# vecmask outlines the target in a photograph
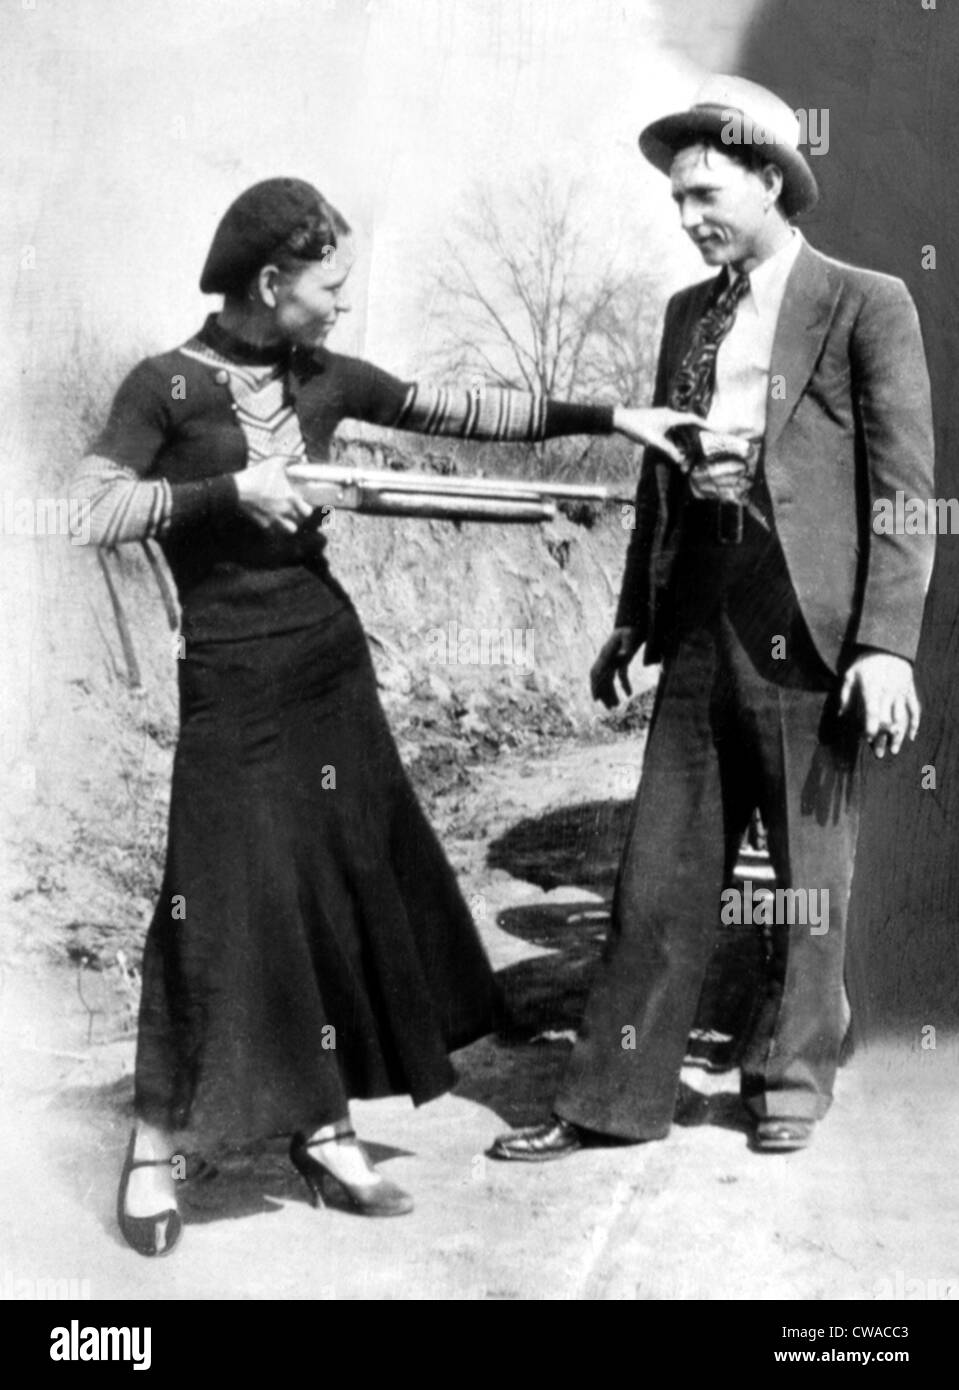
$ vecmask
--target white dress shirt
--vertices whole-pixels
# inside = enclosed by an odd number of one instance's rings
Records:
[[[709,466],[694,468],[689,478],[693,496],[740,500],[754,475],[765,430],[772,348],[786,283],[803,242],[802,234],[793,228],[788,243],[749,272],[749,289],[740,301],[733,324],[717,350],[714,392],[707,418],[710,431],[739,440],[744,454],[748,445],[748,461],[738,480],[730,474],[718,482],[719,474],[728,474],[730,470],[717,470],[717,480],[709,479]]]

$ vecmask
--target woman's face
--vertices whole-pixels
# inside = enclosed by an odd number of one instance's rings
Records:
[[[355,258],[351,240],[343,237],[336,248],[326,248],[322,259],[308,262],[301,267],[276,273],[271,280],[274,322],[284,339],[297,346],[311,348],[322,344],[335,325],[340,315],[349,311],[351,307],[344,288]]]

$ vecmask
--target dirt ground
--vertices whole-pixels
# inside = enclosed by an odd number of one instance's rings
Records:
[[[416,1111],[403,1099],[357,1104],[353,1116],[375,1159],[416,1197],[416,1212],[400,1221],[368,1221],[333,1207],[313,1212],[280,1144],[213,1157],[217,1172],[184,1184],[185,1236],[172,1258],[149,1262],[127,1250],[114,1223],[115,1186],[130,1122],[133,1052],[131,994],[118,974],[20,956],[4,965],[0,1003],[3,1123],[0,1138],[6,1200],[0,1222],[3,1297],[23,1297],[45,1280],[70,1281],[87,1297],[113,1299],[791,1299],[903,1297],[959,1297],[959,1253],[946,1214],[959,1206],[959,1170],[942,1160],[959,1142],[956,1108],[947,1089],[957,1056],[954,1043],[928,1052],[893,1044],[858,1055],[842,1070],[835,1107],[808,1152],[774,1157],[752,1155],[732,1073],[685,1072],[675,1127],[663,1143],[585,1151],[557,1164],[515,1167],[487,1161],[483,1151],[499,1130],[545,1115],[566,1055],[590,969],[603,937],[621,813],[638,775],[639,742],[620,738],[614,742],[508,755],[438,800],[436,818],[494,961],[526,1025],[522,1039],[487,1039],[459,1053],[456,1092]]]

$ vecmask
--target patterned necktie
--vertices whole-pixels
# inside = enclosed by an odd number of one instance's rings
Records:
[[[674,437],[687,460],[690,491],[694,498],[707,497],[741,504],[767,532],[769,525],[762,509],[751,497],[758,461],[756,448],[736,439],[690,428],[675,431]],[[708,415],[715,387],[718,348],[732,327],[739,304],[750,289],[749,276],[744,274],[726,283],[713,297],[694,329],[690,345],[670,385],[668,403],[674,409],[691,411],[704,417]]]
[[[717,294],[705,311],[696,325],[690,345],[670,385],[667,405],[676,410],[693,412],[704,417],[708,414],[715,386],[716,358],[719,346],[731,329],[739,303],[748,291],[750,284],[748,275],[739,275]]]

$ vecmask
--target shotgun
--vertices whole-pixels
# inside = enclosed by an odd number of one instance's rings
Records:
[[[560,501],[603,504],[634,501],[616,489],[600,485],[432,474],[401,470],[370,470],[296,461],[286,471],[291,482],[314,509],[337,508],[370,514],[460,521],[538,523],[554,520]]]

